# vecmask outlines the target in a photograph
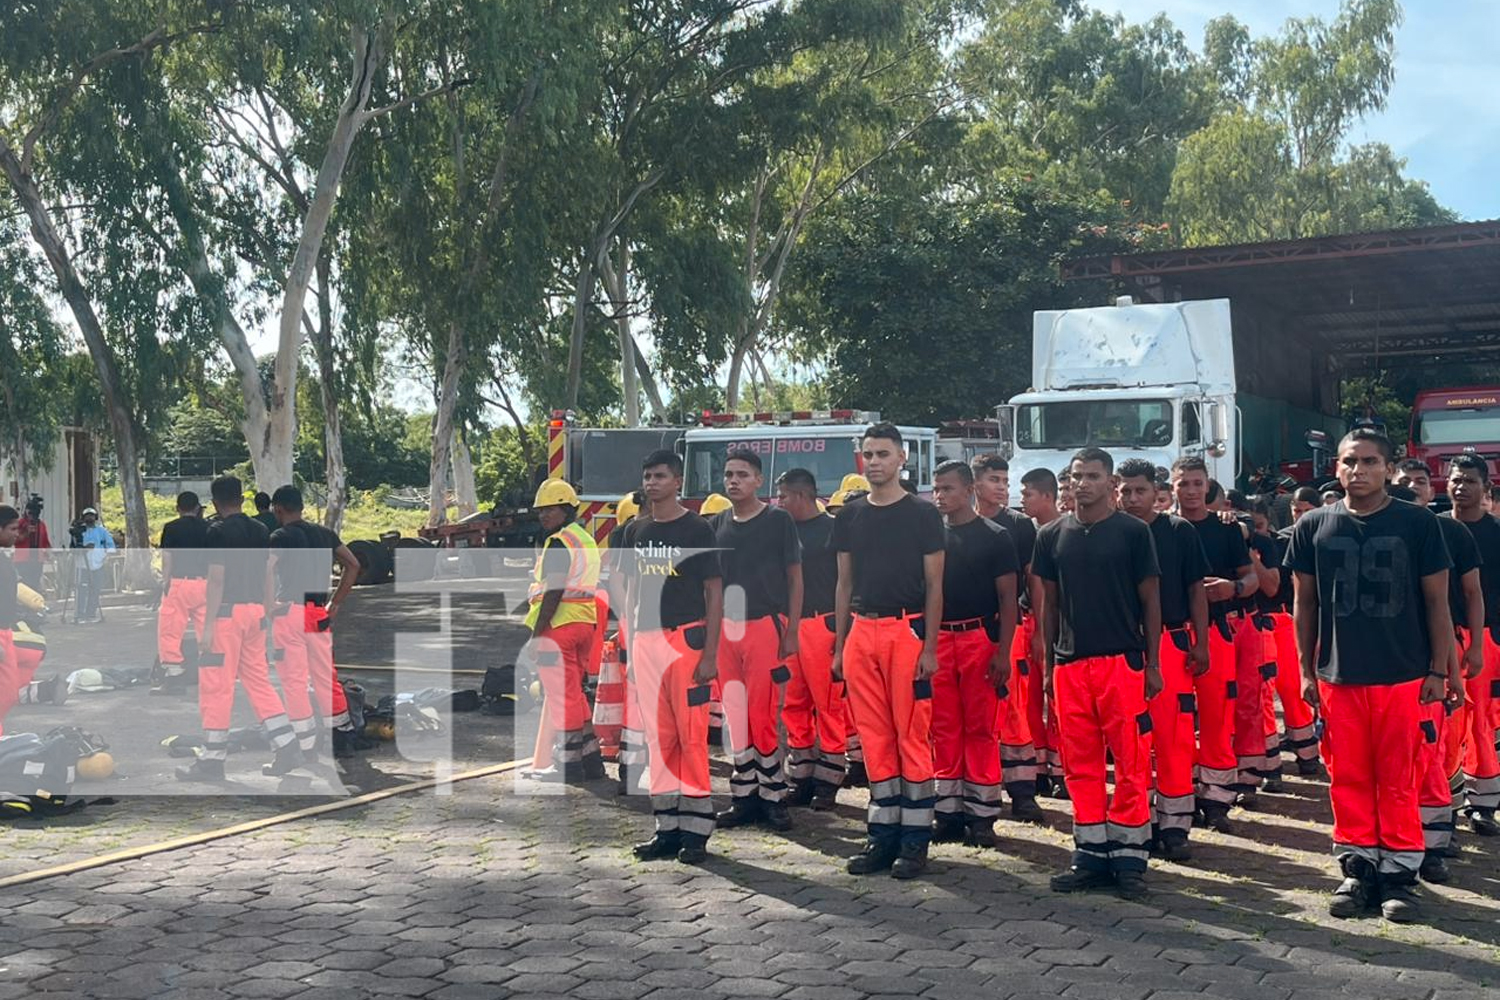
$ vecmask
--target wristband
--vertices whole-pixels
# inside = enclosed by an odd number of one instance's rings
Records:
[[[1438,678],[1446,680],[1449,675],[1447,671],[1437,672],[1429,670],[1428,675],[1430,677]]]

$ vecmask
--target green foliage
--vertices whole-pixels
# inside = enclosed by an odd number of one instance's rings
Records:
[[[27,467],[42,468],[53,459],[53,447],[63,414],[52,402],[65,365],[64,338],[43,296],[36,291],[41,281],[38,263],[29,253],[18,225],[0,215],[0,427],[7,429],[0,443],[0,453],[19,454]],[[0,198],[0,212],[12,206],[8,199]]]
[[[1345,418],[1350,421],[1370,417],[1383,421],[1388,435],[1398,448],[1405,446],[1409,435],[1411,420],[1411,403],[1403,400],[1414,399],[1414,392],[1410,395],[1398,395],[1398,390],[1389,384],[1385,376],[1375,377],[1360,377],[1345,379],[1340,388]]]

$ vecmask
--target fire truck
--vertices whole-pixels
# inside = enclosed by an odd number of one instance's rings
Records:
[[[1442,495],[1446,495],[1448,467],[1454,457],[1463,453],[1476,454],[1488,464],[1492,479],[1500,476],[1500,385],[1435,389],[1418,392],[1412,410],[1410,431],[1405,455],[1422,460],[1427,465],[1434,485]]]
[[[549,420],[547,443],[547,478],[562,478],[574,485],[580,499],[579,520],[602,545],[615,525],[615,507],[621,497],[641,487],[641,460],[651,452],[664,449],[680,452],[685,429],[677,427],[603,428],[577,427],[572,410],[554,410]]]
[[[878,412],[843,409],[816,411],[762,412],[741,414],[703,413],[700,426],[685,430],[679,444],[685,463],[684,504],[695,508],[711,493],[723,491],[723,466],[729,453],[747,449],[762,458],[765,484],[762,498],[774,497],[776,477],[789,469],[802,468],[811,471],[824,498],[831,494],[845,475],[862,471],[859,444],[865,428],[881,419]],[[937,432],[932,428],[900,427],[908,456],[902,477],[915,485],[919,493],[930,494],[937,450]]]

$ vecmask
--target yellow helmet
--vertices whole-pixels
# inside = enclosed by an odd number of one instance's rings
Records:
[[[615,514],[617,526],[623,526],[636,516],[639,512],[639,506],[636,502],[633,494],[626,494],[616,503]]]
[[[841,508],[847,501],[847,495],[848,491],[844,489],[839,489],[832,494],[826,504],[826,510],[835,511]]]
[[[862,474],[856,473],[852,473],[844,476],[840,484],[840,490],[845,492],[857,490],[871,491],[871,485],[867,479]]]
[[[700,508],[701,516],[707,517],[732,508],[732,502],[722,494],[713,493],[704,499]]]
[[[538,488],[535,497],[533,506],[538,508],[565,505],[576,509],[579,504],[579,499],[573,487],[567,482],[561,479],[547,479]]]

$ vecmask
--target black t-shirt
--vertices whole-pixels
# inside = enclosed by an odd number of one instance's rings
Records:
[[[1189,521],[1198,532],[1209,567],[1209,576],[1230,580],[1238,579],[1238,572],[1241,567],[1250,566],[1251,560],[1243,532],[1237,524],[1224,524],[1215,512],[1210,512],[1201,521]],[[1210,615],[1215,618],[1222,617],[1236,607],[1234,599],[1210,603]]]
[[[1208,575],[1208,565],[1198,533],[1190,523],[1174,515],[1158,514],[1149,525],[1157,556],[1161,579],[1160,584],[1161,617],[1164,625],[1177,626],[1187,622],[1190,617],[1189,589]]]
[[[331,575],[331,553],[343,545],[336,533],[322,526],[303,521],[296,521],[280,527],[269,536],[269,548],[276,550],[277,601],[302,604],[308,601],[323,604],[327,602]]]
[[[1450,516],[1439,516],[1439,525],[1453,565],[1450,570],[1449,583],[1450,613],[1455,626],[1468,628],[1467,606],[1463,591],[1462,578],[1466,573],[1482,567],[1484,562],[1474,536],[1463,523]]]
[[[845,505],[836,518],[832,542],[836,552],[851,554],[853,566],[852,610],[867,614],[922,613],[926,595],[924,556],[944,550],[944,524],[935,506],[910,494],[889,505],[874,505],[864,496]]]
[[[795,522],[785,510],[768,506],[747,521],[735,521],[732,509],[721,512],[710,520],[721,550],[720,559],[724,582],[726,617],[739,603],[739,598],[728,593],[732,587],[743,588],[744,620],[753,620],[775,614],[786,615],[788,611],[787,567],[801,562],[801,549]]]
[[[207,575],[208,559],[204,550],[209,546],[208,525],[201,517],[177,517],[163,526],[160,543],[160,549],[171,553],[171,578],[202,578]]]
[[[1002,507],[991,520],[1007,530],[1010,536],[1017,559],[1017,593],[1022,607],[1029,610],[1030,604],[1026,590],[1026,577],[1033,553],[1037,531],[1035,523],[1027,516],[1010,508]]]
[[[837,580],[837,554],[832,546],[835,518],[825,513],[820,513],[814,517],[795,524],[801,546],[804,593],[803,611],[804,617],[834,612]]]
[[[224,580],[221,606],[264,603],[265,576],[268,553],[269,534],[263,525],[242,513],[237,513],[212,522],[208,526],[209,551],[208,560],[210,566],[223,566]]]
[[[1473,522],[1460,521],[1470,532],[1477,546],[1481,560],[1480,574],[1484,598],[1486,627],[1500,624],[1500,521],[1490,514],[1485,514]]]
[[[1352,514],[1342,502],[1306,513],[1294,526],[1285,564],[1295,572],[1315,575],[1319,602],[1318,676],[1331,683],[1358,685],[1391,685],[1419,679],[1427,672],[1431,656],[1421,578],[1448,569],[1451,563],[1438,522],[1431,512],[1405,501],[1391,500],[1383,509],[1363,517]]]
[[[273,532],[279,529],[280,524],[273,512],[269,511],[260,512],[252,516],[252,519],[259,523],[267,529],[268,533]]]
[[[1279,588],[1275,600],[1276,610],[1291,613],[1294,603],[1294,573],[1285,566],[1285,559],[1294,526],[1289,526],[1278,531],[1274,537],[1275,551],[1275,565],[1278,569],[1280,578]]]
[[[636,519],[627,526],[624,545],[634,551],[638,601],[634,611],[635,628],[640,629],[674,628],[701,621],[707,616],[702,589],[705,581],[722,577],[715,534],[709,523],[696,513],[690,511],[672,520],[664,522]]]
[[[1276,543],[1269,537],[1252,531],[1248,546],[1260,554],[1262,565],[1268,568],[1278,568]],[[1241,601],[1241,607],[1247,612],[1272,613],[1278,609],[1279,603],[1276,596],[1266,596],[1257,589],[1255,593]]]
[[[1011,534],[998,524],[981,516],[962,525],[945,527],[945,557],[943,583],[943,620],[952,622],[981,618],[989,620],[998,615],[1000,609],[995,580],[1018,571],[1015,548]]]
[[[1145,643],[1138,587],[1142,580],[1160,575],[1151,532],[1146,523],[1117,510],[1107,518],[1087,526],[1071,513],[1043,527],[1038,533],[1031,570],[1043,580],[1057,583],[1059,598],[1059,630],[1053,653],[1057,662],[1143,651]]]

